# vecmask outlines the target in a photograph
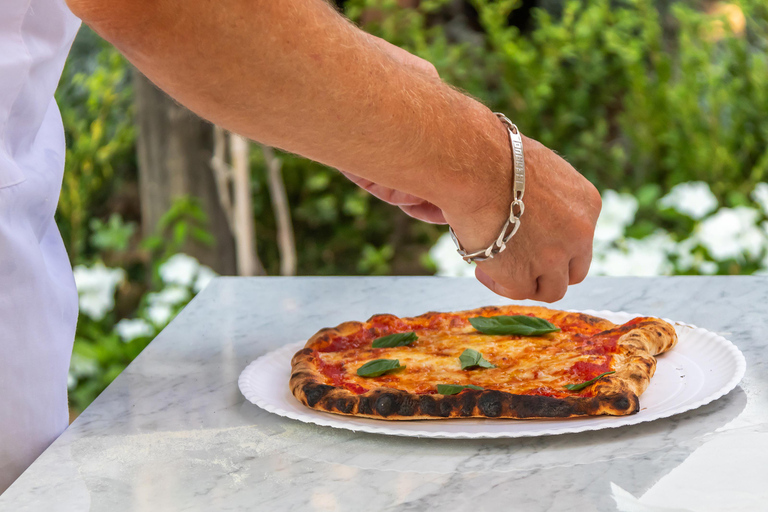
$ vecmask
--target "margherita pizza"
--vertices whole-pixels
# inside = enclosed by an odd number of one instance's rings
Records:
[[[656,318],[637,318],[618,326],[604,319],[579,313],[559,311],[540,307],[503,306],[448,313],[431,312],[412,318],[401,318],[391,315],[377,315],[364,322],[350,322],[318,331],[293,358],[290,385],[293,395],[308,407],[332,413],[390,420],[457,418],[563,418],[594,415],[627,415],[639,411],[639,396],[645,391],[655,370],[656,356],[672,348],[678,340],[674,328],[668,323]]]

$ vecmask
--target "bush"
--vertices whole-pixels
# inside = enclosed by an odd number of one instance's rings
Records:
[[[533,9],[533,23],[526,32],[510,23],[510,15],[519,2],[512,0],[472,0],[480,27],[467,23],[460,35],[450,38],[444,25],[432,25],[430,21],[449,3],[444,1],[422,1],[418,9],[402,9],[392,0],[358,0],[350,3],[348,11],[357,20],[373,9],[379,14],[363,27],[433,62],[444,79],[468,91],[496,110],[504,112],[526,133],[562,154],[601,189],[635,190],[647,183],[660,184],[665,191],[679,182],[705,180],[720,200],[735,192],[744,196],[767,176],[768,154],[768,7],[760,0],[746,0],[732,6],[743,16],[744,28],[717,15],[697,12],[680,1],[662,14],[656,6],[663,3],[649,0],[567,0],[557,15],[542,9]]]

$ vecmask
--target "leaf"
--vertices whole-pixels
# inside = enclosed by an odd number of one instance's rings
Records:
[[[582,383],[578,384],[570,384],[563,386],[567,389],[573,391],[578,391],[583,389],[594,383],[598,380],[607,375],[615,373],[615,371],[610,371],[602,374],[592,379]]]
[[[485,389],[479,386],[471,385],[464,385],[442,384],[437,384],[437,390],[438,394],[447,395],[453,395],[457,394],[466,389],[477,390],[483,391]]]
[[[491,317],[473,317],[468,319],[475,329],[485,334],[504,335],[538,336],[554,332],[560,331],[560,328],[549,322],[540,318],[523,315],[519,315],[509,316],[502,315]]]
[[[398,359],[376,359],[366,363],[357,370],[357,375],[364,377],[377,377],[387,373],[400,370],[405,368],[405,366],[400,366]]]
[[[460,356],[459,358],[462,370],[478,366],[484,368],[495,368],[496,366],[492,364],[483,357],[481,353],[472,349],[466,349]]]
[[[414,332],[408,332],[404,333],[397,333],[381,337],[373,341],[372,346],[374,348],[387,348],[411,345],[411,344],[419,338]]]

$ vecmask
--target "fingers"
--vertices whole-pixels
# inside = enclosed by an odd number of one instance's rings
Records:
[[[567,268],[565,272],[551,272],[541,275],[536,278],[537,291],[531,298],[534,300],[551,303],[562,299],[566,293],[569,281]]]
[[[417,205],[426,202],[422,199],[407,193],[379,185],[371,181],[353,174],[344,171],[340,171],[351,181],[379,199],[391,204],[399,206],[408,205]]]
[[[404,211],[408,215],[419,220],[429,223],[436,224],[447,224],[441,209],[431,203],[423,201],[419,204],[413,205],[399,205],[400,209]]]
[[[484,285],[497,294],[516,300],[530,299],[548,303],[555,302],[563,298],[571,281],[570,274],[570,264],[566,258],[561,261],[551,261],[545,266],[543,271],[538,272],[534,270],[526,271],[519,267],[511,270],[505,270],[498,268],[493,268],[493,277],[483,269],[478,266],[475,271],[476,278]],[[587,274],[582,268],[583,263],[579,258],[575,258],[576,272]],[[579,274],[580,280],[584,277]],[[587,271],[589,265],[587,261]]]
[[[580,283],[587,277],[591,262],[592,256],[591,247],[588,252],[577,257],[572,258],[569,263],[569,284],[572,285]]]
[[[527,279],[522,279],[510,281],[508,286],[501,285],[492,278],[482,269],[478,266],[475,270],[475,276],[480,282],[496,294],[515,300],[522,300],[531,298],[535,295],[537,287],[535,280]]]

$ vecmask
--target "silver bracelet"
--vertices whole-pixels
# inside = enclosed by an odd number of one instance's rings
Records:
[[[467,263],[487,261],[505,250],[507,244],[516,233],[520,226],[520,218],[524,212],[523,198],[525,187],[525,165],[523,152],[522,139],[518,128],[503,113],[495,113],[505,126],[509,134],[510,145],[512,152],[514,165],[513,174],[513,200],[510,205],[510,213],[498,237],[488,248],[468,254],[462,246],[453,229],[449,226],[449,232],[457,247],[457,251]]]

